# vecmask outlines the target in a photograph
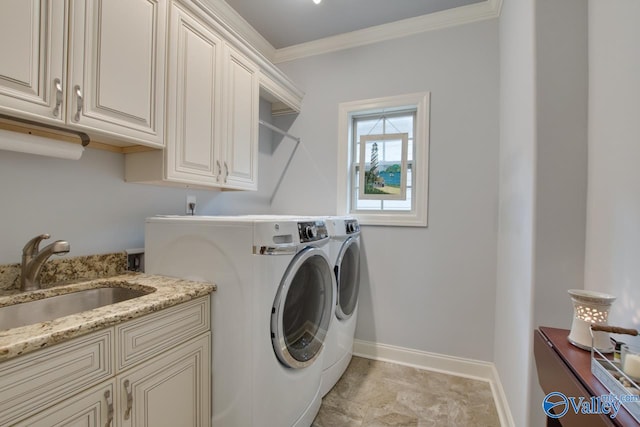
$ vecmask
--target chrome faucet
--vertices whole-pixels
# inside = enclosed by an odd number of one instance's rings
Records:
[[[70,244],[65,241],[59,240],[52,243],[40,250],[39,245],[42,240],[51,238],[49,234],[42,234],[31,239],[23,248],[22,261],[22,272],[20,281],[21,285],[20,287],[22,291],[28,291],[40,289],[39,275],[44,264],[52,254],[61,255],[70,251]]]

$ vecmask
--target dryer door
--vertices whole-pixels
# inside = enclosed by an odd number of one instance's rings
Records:
[[[311,365],[318,356],[322,348],[332,314],[333,300],[334,277],[327,257],[320,248],[309,247],[298,253],[289,266],[282,280],[273,305],[271,319],[271,336],[274,349],[278,358],[285,366],[298,369]]]
[[[352,316],[357,305],[360,279],[360,252],[359,239],[356,237],[350,237],[343,245],[336,262],[335,273],[337,280],[337,287],[338,291],[337,296],[336,315],[340,320],[345,320]]]

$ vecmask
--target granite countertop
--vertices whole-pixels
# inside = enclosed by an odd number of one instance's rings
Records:
[[[209,283],[188,281],[169,277],[136,273],[126,273],[120,275],[89,280],[28,292],[4,291],[0,293],[0,307],[80,290],[98,288],[108,286],[119,286],[154,291],[146,295],[114,304],[40,323],[0,331],[0,362],[104,328],[176,305],[208,294],[216,290],[216,286]]]

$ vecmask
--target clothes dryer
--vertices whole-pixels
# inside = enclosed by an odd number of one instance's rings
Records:
[[[328,256],[329,240],[325,224],[322,220],[267,217],[156,217],[147,219],[145,249],[147,272],[191,279],[211,281],[219,287],[212,297],[212,425],[225,427],[246,426],[308,427],[316,416],[321,403],[320,387],[324,342],[335,302],[334,294],[335,278]]]
[[[321,387],[322,396],[326,395],[341,377],[349,364],[352,357],[355,330],[357,318],[358,300],[360,280],[360,227],[357,219],[350,217],[325,217],[330,239],[330,255],[336,279],[336,303],[326,340]]]

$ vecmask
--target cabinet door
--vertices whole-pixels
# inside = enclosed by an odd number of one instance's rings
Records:
[[[259,105],[259,83],[257,66],[232,47],[226,45],[226,55],[225,86],[227,90],[224,97],[226,128],[223,140],[223,181],[225,187],[252,190],[257,190],[258,123]]]
[[[189,184],[212,185],[217,184],[220,164],[216,156],[216,143],[220,138],[220,86],[222,47],[221,39],[184,10],[177,4],[171,4],[167,107],[167,125],[166,170],[167,179]]]
[[[64,116],[62,106],[65,77],[64,45],[65,33],[65,2],[57,0],[1,0],[0,8],[0,112],[11,115],[34,119],[45,119],[52,122],[64,121]]]
[[[186,343],[118,376],[116,380],[118,389],[119,427],[139,426],[170,427],[181,426],[210,426],[210,332]]]
[[[15,422],[60,402],[77,393],[109,379],[115,373],[113,355],[113,328],[109,328],[59,344],[0,363],[0,426],[11,425]]]
[[[113,420],[115,412],[114,407],[114,382],[111,380],[53,406],[17,424],[16,427],[92,427],[98,427],[113,426]]]
[[[71,4],[71,25],[69,49],[68,124],[91,134],[98,134],[109,143],[119,140],[159,147],[163,146],[163,138],[166,30],[166,0],[74,0]]]

